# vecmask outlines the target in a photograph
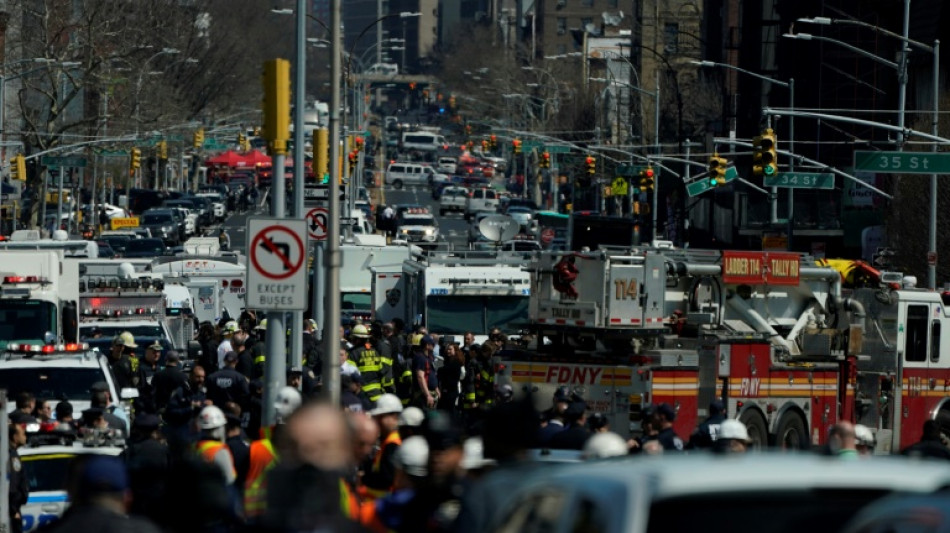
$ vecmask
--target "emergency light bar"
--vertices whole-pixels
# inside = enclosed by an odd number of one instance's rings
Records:
[[[146,290],[153,289],[158,292],[164,288],[164,283],[162,279],[156,278],[138,278],[120,279],[93,278],[86,280],[80,280],[79,287],[80,292],[111,289],[136,290],[140,288]]]
[[[31,344],[14,344],[8,345],[7,351],[11,352],[29,354],[50,354],[64,352],[74,353],[87,351],[89,348],[89,343],[68,343],[64,344],[53,345]]]
[[[137,307],[139,308],[117,309],[84,308],[82,313],[84,316],[103,317],[116,317],[142,315],[153,315],[157,312],[156,308],[151,307],[149,308]]]
[[[50,282],[48,278],[44,278],[37,276],[5,276],[3,279],[3,284],[6,285],[22,284],[33,283],[39,283],[46,284]]]

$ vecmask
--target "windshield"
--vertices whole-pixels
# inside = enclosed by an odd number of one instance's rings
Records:
[[[154,239],[138,239],[130,241],[126,249],[127,252],[149,252],[157,254],[161,254],[164,253],[164,245],[160,240]]]
[[[21,460],[24,466],[29,485],[29,492],[40,492],[63,491],[67,489],[66,482],[68,471],[75,456],[67,454],[53,454],[49,455],[29,455],[21,456]]]
[[[370,293],[344,293],[342,296],[342,310],[346,311],[359,310],[364,310],[369,311],[372,307],[372,297]]]
[[[4,389],[14,394],[23,391],[31,392],[37,397],[87,401],[93,384],[100,381],[107,381],[102,368],[59,367],[41,368],[33,367],[31,368],[8,368],[0,369],[0,389]]]
[[[129,331],[136,339],[142,337],[159,337],[163,336],[162,328],[157,323],[153,325],[142,325],[130,327],[119,324],[103,324],[99,323],[94,325],[99,328],[103,333],[102,337],[111,339],[118,335],[124,331]],[[81,327],[80,334],[81,340],[85,341],[91,338],[92,325]]]
[[[27,340],[42,341],[46,332],[57,332],[56,321],[56,306],[51,302],[36,300],[26,300],[0,299],[0,344],[14,340]]]
[[[434,217],[430,216],[426,217],[422,216],[416,216],[414,217],[410,217],[404,218],[401,225],[408,226],[434,226],[435,222]]]
[[[129,237],[109,236],[105,236],[101,239],[110,245],[109,246],[119,252],[124,252],[132,239]]]
[[[162,215],[156,214],[147,214],[143,216],[142,223],[148,225],[171,224],[173,220],[172,216],[163,214]]]
[[[496,327],[506,334],[518,333],[528,320],[529,298],[525,296],[429,296],[426,300],[426,325],[429,331],[441,334],[463,334],[467,331],[472,331],[478,334],[487,334],[491,329]]]

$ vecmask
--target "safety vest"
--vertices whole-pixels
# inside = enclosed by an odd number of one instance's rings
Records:
[[[340,494],[340,499],[339,503],[342,514],[347,518],[356,521],[359,519],[360,513],[360,505],[355,495],[345,480],[341,477],[339,480]]]
[[[401,437],[396,430],[388,435],[380,446],[375,455],[371,471],[379,474],[385,450],[391,446],[402,446]],[[375,500],[384,496],[392,491],[392,479],[386,488],[370,487],[364,484],[360,484],[359,493],[363,498]]]
[[[215,460],[215,455],[222,449],[228,450],[230,457],[230,451],[224,442],[212,440],[202,440],[196,443],[196,447],[200,457],[209,464],[214,464]],[[231,464],[232,475],[237,476],[232,457]]]
[[[250,456],[249,469],[245,483],[244,502],[245,515],[249,518],[255,518],[263,515],[266,509],[266,479],[268,472],[276,466],[278,458],[268,437],[252,442],[250,446]]]

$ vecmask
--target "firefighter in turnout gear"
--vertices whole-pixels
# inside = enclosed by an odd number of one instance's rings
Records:
[[[483,409],[489,408],[494,404],[495,388],[495,370],[492,360],[495,350],[491,343],[486,343],[481,346],[476,360],[474,382],[475,403]]]
[[[353,347],[348,358],[355,363],[361,375],[362,381],[362,390],[366,393],[370,400],[374,402],[385,392],[392,392],[393,381],[392,372],[392,359],[386,360],[374,349],[369,337],[369,332],[365,325],[360,324],[353,327],[351,334]]]

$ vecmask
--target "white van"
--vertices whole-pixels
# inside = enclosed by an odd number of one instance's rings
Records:
[[[437,151],[448,144],[444,136],[435,133],[423,131],[415,131],[411,132],[404,132],[402,135],[401,145],[403,150]]]
[[[414,163],[396,162],[390,164],[386,171],[385,178],[385,183],[392,186],[396,189],[401,189],[405,186],[410,185],[430,185],[435,182],[447,180],[449,179],[447,175],[437,173],[431,166],[423,165]]]
[[[477,188],[471,190],[466,201],[465,212],[465,219],[470,220],[476,212],[485,211],[496,211],[499,203],[500,196],[498,192],[490,188]]]

